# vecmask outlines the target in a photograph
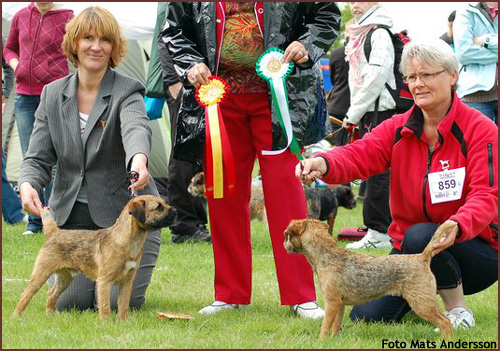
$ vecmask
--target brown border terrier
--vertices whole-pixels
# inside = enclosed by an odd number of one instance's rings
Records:
[[[111,288],[113,284],[119,285],[118,302],[118,315],[121,320],[125,320],[128,311],[134,278],[139,267],[143,252],[143,247],[148,231],[170,225],[175,217],[175,210],[168,205],[161,198],[150,195],[141,195],[130,200],[113,226],[97,230],[66,230],[58,228],[48,209],[40,209],[44,229],[47,239],[39,252],[27,287],[21,297],[14,314],[20,317],[32,298],[53,273],[55,276],[55,283],[48,292],[46,310],[48,314],[54,311],[58,299],[79,272],[96,281],[98,292],[98,306],[100,318],[104,320],[110,317],[110,298]]]
[[[405,299],[416,314],[438,327],[445,339],[450,339],[452,331],[450,321],[440,312],[436,297],[436,280],[430,269],[431,254],[435,243],[441,239],[443,231],[437,231],[431,241],[421,254],[395,255],[374,257],[353,252],[340,248],[329,234],[327,224],[313,219],[292,220],[284,233],[285,237],[284,247],[290,253],[294,252],[304,254],[313,267],[318,277],[322,293],[325,300],[325,316],[322,323],[320,337],[325,338],[331,330],[335,336],[341,328],[345,305],[358,305],[385,295],[400,295]]]
[[[264,221],[267,220],[266,215],[262,185],[254,184],[252,181],[251,190],[251,196],[249,204],[250,210],[250,220],[256,219],[260,221]],[[206,198],[206,193],[204,172],[197,172],[193,177],[188,187],[188,191],[192,196],[197,197],[202,197]]]

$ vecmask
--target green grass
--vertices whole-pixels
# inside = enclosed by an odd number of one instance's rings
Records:
[[[435,341],[438,348],[441,341],[433,326],[410,313],[405,318],[403,323],[394,325],[354,323],[347,317],[352,307],[347,307],[342,330],[336,338],[319,339],[320,321],[305,321],[293,316],[288,307],[280,306],[277,282],[269,236],[264,222],[252,221],[253,258],[253,293],[251,306],[246,309],[225,311],[213,316],[198,315],[196,311],[213,301],[213,264],[212,247],[207,244],[171,244],[169,229],[163,229],[161,251],[147,295],[146,303],[141,310],[129,312],[127,323],[118,322],[115,313],[108,322],[101,322],[96,311],[57,313],[51,316],[45,315],[47,285],[43,287],[33,299],[22,318],[14,319],[12,314],[20,296],[27,284],[37,252],[45,240],[43,235],[22,237],[23,225],[10,226],[2,222],[2,348],[181,348],[250,348],[255,349],[278,348],[322,348],[345,349],[382,348],[382,339],[405,341],[409,348],[411,340]],[[474,312],[477,325],[473,330],[454,331],[453,341],[498,341],[498,287],[497,283],[487,290],[467,298],[468,303]],[[354,211],[340,209],[334,233],[344,226],[360,225],[362,203]],[[161,320],[156,318],[156,312],[173,312],[189,314],[196,318],[192,321],[178,320]],[[363,252],[378,255],[386,254],[388,250],[372,249]],[[323,299],[318,289],[318,303],[323,306]]]

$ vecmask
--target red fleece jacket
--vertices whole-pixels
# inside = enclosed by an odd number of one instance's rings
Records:
[[[35,4],[31,3],[28,7],[22,9],[13,17],[7,41],[3,51],[5,59],[8,63],[14,58],[19,59],[19,64],[16,69],[15,76],[17,85],[16,93],[27,95],[40,95],[43,87],[50,82],[68,75],[69,71],[66,57],[62,52],[61,46],[65,30],[65,25],[73,16],[73,10],[52,10],[42,16]]]
[[[400,250],[405,231],[412,225],[422,222],[430,222],[440,224],[449,219],[456,220],[461,228],[456,242],[468,241],[479,235],[498,251],[498,127],[489,119],[476,110],[466,105],[454,94],[451,110],[438,126],[438,141],[431,155],[423,129],[423,113],[416,105],[405,114],[396,115],[380,124],[362,139],[354,143],[316,156],[325,158],[328,163],[328,170],[322,179],[328,183],[342,184],[357,179],[364,179],[390,168],[390,206],[393,220],[387,232],[394,241],[393,246]],[[461,199],[437,204],[431,204],[428,173],[443,171],[441,161],[448,161],[450,170],[465,167],[466,173]]]

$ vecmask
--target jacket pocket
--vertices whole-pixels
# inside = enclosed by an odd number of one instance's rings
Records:
[[[492,187],[493,187],[494,183],[494,176],[493,161],[493,157],[492,144],[490,143],[487,144],[488,156],[488,160],[489,178],[489,186]]]

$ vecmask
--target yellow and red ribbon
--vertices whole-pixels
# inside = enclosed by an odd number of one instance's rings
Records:
[[[217,199],[224,197],[224,189],[227,189],[228,195],[234,191],[235,177],[234,159],[220,109],[219,104],[227,97],[228,91],[228,85],[224,80],[215,76],[209,77],[209,83],[199,87],[196,92],[196,98],[199,104],[205,108],[205,168],[206,196]],[[224,183],[224,175],[226,175],[226,180]]]

